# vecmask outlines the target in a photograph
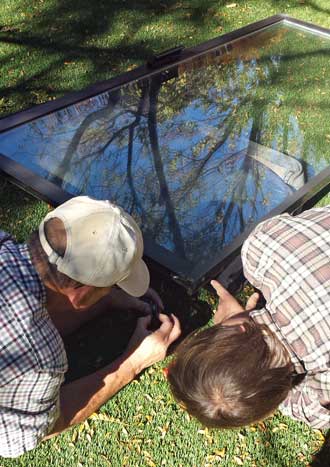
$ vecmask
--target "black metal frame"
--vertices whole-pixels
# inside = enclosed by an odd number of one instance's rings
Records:
[[[190,59],[195,58],[249,34],[254,33],[269,26],[286,22],[305,28],[313,32],[330,35],[330,30],[310,23],[298,20],[286,15],[279,14],[251,24],[191,48],[177,47],[154,57],[145,65],[106,81],[100,82],[81,91],[72,93],[60,98],[8,116],[0,120],[0,133],[102,93],[115,90],[124,85],[140,79],[148,78],[155,74],[172,68]],[[239,272],[241,266],[237,259],[243,242],[254,227],[250,226],[217,256],[216,252],[209,262],[204,263],[202,274],[200,268],[194,270],[188,262],[182,260],[172,253],[156,244],[152,239],[145,237],[145,255],[151,264],[165,272],[175,281],[184,286],[189,293],[193,293],[200,287],[206,284],[210,279],[219,275],[224,278],[226,283]],[[8,158],[0,153],[0,170],[15,183],[27,191],[55,206],[60,204],[72,197],[69,193]],[[269,213],[265,219],[284,212],[295,213],[315,204],[330,188],[330,167],[321,172],[295,193]]]

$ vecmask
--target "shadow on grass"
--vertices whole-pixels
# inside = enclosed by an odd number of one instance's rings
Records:
[[[310,465],[310,467],[329,467],[330,463],[330,429],[326,434],[324,443],[322,447],[318,453],[314,456],[313,460]]]
[[[123,353],[135,328],[137,316],[133,313],[113,312],[100,317],[84,325],[76,332],[66,338],[65,343],[69,364],[69,370],[66,376],[66,383],[91,373],[113,361]],[[195,296],[191,297],[180,287],[163,279],[155,272],[151,271],[152,281],[152,287],[157,290],[164,303],[165,309],[168,313],[174,313],[180,321],[182,332],[180,340],[196,329],[206,324],[210,319],[212,314],[211,307],[208,303],[199,299]]]
[[[48,207],[47,204],[33,197],[21,189],[15,186],[6,179],[0,172],[0,229],[11,234],[20,242],[24,242],[29,236],[33,230],[37,228],[42,219],[48,211]]]
[[[7,68],[8,77],[0,89],[2,98],[20,101],[15,110],[62,95],[65,93],[113,76],[124,70],[128,63],[141,64],[154,53],[177,45],[177,34],[189,34],[189,28],[196,27],[201,30],[213,22],[220,23],[213,16],[220,3],[213,0],[196,0],[188,2],[179,2],[175,0],[141,1],[137,3],[133,0],[114,0],[110,1],[96,0],[92,3],[88,0],[49,0],[42,4],[23,9],[24,20],[19,20],[10,24],[0,24],[0,43],[20,47],[12,53],[8,52],[1,60],[1,66]],[[175,32],[170,32],[169,23],[174,25]],[[220,21],[222,27],[227,20],[222,17]],[[74,68],[80,62],[84,69]],[[28,54],[30,63],[23,64]],[[72,67],[71,78],[67,72]],[[65,78],[57,75],[64,72]],[[18,1],[17,12],[21,8]],[[74,77],[79,72],[80,77]],[[226,4],[224,0],[220,4]],[[17,71],[21,73],[18,77]]]

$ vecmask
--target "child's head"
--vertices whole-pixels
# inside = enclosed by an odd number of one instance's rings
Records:
[[[250,320],[240,325],[230,326],[217,325],[190,336],[178,347],[175,360],[169,368],[168,379],[175,398],[184,405],[188,412],[209,427],[227,428],[244,426],[255,422],[264,418],[274,411],[287,396],[292,386],[292,377],[293,367],[287,350],[266,326],[257,324]]]

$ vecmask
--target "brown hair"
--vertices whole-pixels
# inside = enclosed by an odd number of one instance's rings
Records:
[[[176,354],[176,358],[169,368],[168,378],[174,397],[185,406],[188,412],[205,425],[211,427],[226,428],[239,427],[253,423],[264,418],[274,411],[287,396],[293,385],[293,367],[287,350],[266,326],[256,324],[251,320],[240,326],[224,326],[219,324],[190,336],[179,345]]]
[[[34,231],[27,242],[32,260],[37,270],[42,281],[46,284],[61,288],[72,287],[77,287],[83,284],[58,271],[56,265],[49,262],[48,258],[41,245],[38,231]],[[65,252],[66,244],[66,235],[62,221],[56,218],[53,218],[45,223],[45,234],[48,242],[58,255],[63,256]]]

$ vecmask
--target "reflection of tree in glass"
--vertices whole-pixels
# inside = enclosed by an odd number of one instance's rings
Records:
[[[160,74],[112,92],[106,93],[58,112],[30,125],[25,144],[32,138],[38,148],[37,161],[50,172],[50,178],[72,193],[86,193],[101,198],[110,198],[132,213],[142,225],[145,232],[153,236],[158,243],[189,259],[207,257],[214,248],[219,249],[244,230],[245,226],[259,219],[284,199],[292,191],[277,175],[246,155],[250,139],[293,156],[307,165],[307,176],[322,169],[328,162],[329,150],[325,147],[324,132],[330,133],[325,99],[329,99],[328,95],[315,103],[313,86],[324,70],[329,70],[327,56],[329,48],[328,41],[287,26],[277,26],[247,37],[172,69],[168,75]],[[306,92],[301,96],[302,84]]]

